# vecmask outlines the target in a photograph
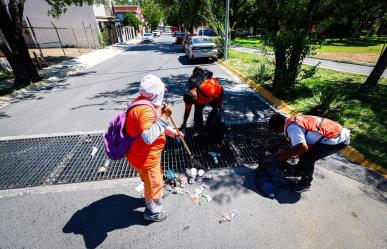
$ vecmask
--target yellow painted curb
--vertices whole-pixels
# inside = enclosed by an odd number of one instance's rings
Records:
[[[237,71],[226,64],[225,64],[223,60],[218,60],[218,64],[228,71],[229,71],[233,74],[239,78],[245,83],[255,90],[269,102],[282,112],[283,112],[289,115],[295,115],[299,114],[292,107],[276,97],[271,93],[267,90],[262,87],[258,84],[251,80],[246,78]],[[387,170],[381,166],[375,163],[371,162],[361,153],[352,146],[348,146],[339,152],[344,156],[350,161],[358,164],[377,172],[381,174],[387,179]]]

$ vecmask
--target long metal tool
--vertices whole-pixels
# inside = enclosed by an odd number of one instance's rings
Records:
[[[183,137],[181,136],[174,120],[171,115],[170,118],[170,119],[174,127],[178,132],[178,136],[182,142],[186,150],[190,157],[192,166],[199,169],[205,169],[205,166],[201,163],[199,161],[195,160],[191,151],[185,141]]]

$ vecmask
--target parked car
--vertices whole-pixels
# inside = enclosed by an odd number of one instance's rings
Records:
[[[188,57],[190,61],[201,58],[209,58],[215,60],[218,58],[218,53],[217,46],[210,37],[200,36],[195,36],[191,38],[190,42],[186,45],[185,49],[185,53]]]
[[[198,33],[200,36],[217,36],[216,32],[215,32],[211,29],[205,28],[207,29],[202,28],[204,29],[200,29]]]
[[[176,38],[175,43],[178,44],[182,44],[185,34],[186,33],[181,32],[177,32],[176,34]]]
[[[160,37],[161,33],[161,31],[159,30],[153,30],[152,33],[154,36]]]
[[[144,33],[142,40],[144,43],[152,42],[154,41],[154,37],[152,33]]]

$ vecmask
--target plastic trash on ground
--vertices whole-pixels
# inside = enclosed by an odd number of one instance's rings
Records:
[[[193,204],[198,204],[199,202],[199,195],[197,193],[193,193],[192,195],[191,193],[191,200]]]
[[[225,212],[224,212],[219,222],[219,223],[228,222],[232,221],[235,217],[239,215],[239,213],[237,209],[231,209],[233,210],[229,210]]]
[[[185,175],[181,175],[179,178],[180,183],[180,187],[182,188],[186,188],[185,187],[188,182],[188,180],[186,176]]]
[[[107,159],[104,164],[104,165],[98,168],[98,173],[106,173],[110,164],[110,160],[108,159]]]
[[[209,195],[207,194],[203,194],[201,195],[207,199],[207,202],[210,202],[212,199],[213,198]]]
[[[93,146],[91,154],[92,159],[94,157],[98,150],[98,148],[94,146]]]
[[[141,182],[135,189],[135,191],[139,192],[139,193],[143,191],[144,189],[144,182]]]

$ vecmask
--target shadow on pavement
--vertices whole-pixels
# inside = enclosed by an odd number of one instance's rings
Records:
[[[202,58],[204,59],[196,59],[190,62],[188,56],[184,55],[180,56],[179,55],[178,61],[183,65],[197,65],[202,64],[200,65],[212,64],[216,62],[215,60],[208,59]]]
[[[255,170],[254,170],[244,166],[233,169],[235,173],[217,176],[212,182],[211,186],[211,190],[219,192],[219,193],[213,196],[213,200],[218,203],[222,205],[231,202],[231,200],[239,195],[253,192],[257,194],[263,198],[268,198],[263,196],[258,189],[255,179],[256,177]],[[283,187],[279,189],[279,190],[274,199],[281,204],[293,204],[299,201],[301,197],[300,193],[296,193],[287,188]]]
[[[119,229],[127,228],[133,225],[141,225],[145,226],[151,223],[143,219],[143,211],[138,211],[137,209],[144,206],[144,199],[136,198],[121,194],[106,197],[91,204],[76,212],[66,224],[63,228],[63,233],[70,233],[79,234],[83,236],[86,248],[97,248],[107,237],[109,232]]]

